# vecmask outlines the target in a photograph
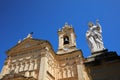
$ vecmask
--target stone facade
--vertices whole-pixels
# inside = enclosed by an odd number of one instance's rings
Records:
[[[28,34],[28,35],[23,41],[19,41],[16,45],[7,51],[7,59],[6,59],[0,75],[0,80],[111,80],[109,79],[102,79],[104,78],[99,79],[100,76],[98,76],[99,74],[95,73],[96,71],[98,72],[100,66],[103,71],[102,67],[104,66],[104,63],[99,65],[99,66],[91,66],[91,64],[94,65],[96,61],[96,56],[101,53],[98,52],[91,56],[87,58],[84,58],[83,55],[82,50],[76,48],[76,36],[74,30],[71,25],[65,24],[62,29],[59,29],[58,32],[59,42],[58,51],[55,53],[49,41],[37,39],[32,38],[32,34]],[[116,66],[118,70],[117,71],[113,71],[114,73],[118,73],[120,72],[118,67],[120,59],[115,57],[113,64],[112,62],[113,66],[111,67],[116,68]],[[118,80],[120,79],[118,76],[119,79],[111,79],[114,80]],[[101,60],[104,58],[100,57],[100,61]],[[95,77],[94,76],[94,73],[96,74]],[[105,64],[107,65],[107,61]],[[105,69],[109,66],[103,68],[105,68]],[[110,69],[109,67],[108,70]],[[101,74],[103,73],[99,73]],[[93,79],[94,77],[95,79]]]
[[[62,29],[58,31],[59,39],[59,45],[57,53],[57,55],[54,51],[51,45],[48,41],[36,39],[32,38],[32,34],[28,34],[28,35],[23,41],[19,41],[18,44],[13,47],[9,50],[7,52],[7,58],[5,61],[1,74],[1,80],[5,80],[9,79],[14,80],[28,80],[26,79],[33,80],[89,80],[85,68],[83,64],[84,58],[82,54],[82,51],[77,49],[76,46],[76,37],[73,28],[67,24],[66,23]],[[20,75],[18,76],[15,75]]]

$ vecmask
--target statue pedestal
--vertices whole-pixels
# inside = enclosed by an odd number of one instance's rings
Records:
[[[114,57],[118,56],[116,52],[110,51],[107,50],[109,49],[104,49],[106,50],[99,51],[92,53],[92,55],[87,58],[87,60],[88,62],[92,60],[96,61],[96,60],[100,59],[98,60],[102,60],[110,57]]]
[[[112,51],[108,51],[107,49],[105,50],[93,53],[92,54],[92,55],[87,58],[86,59],[84,63],[86,68],[86,69],[90,75],[89,75],[91,78],[91,80],[105,80],[103,79],[110,80],[120,80],[120,74],[119,76],[120,72],[120,56],[118,56],[116,52]]]
[[[109,49],[105,49],[103,50],[102,50],[91,53],[93,55],[101,53],[101,54],[109,51],[107,50]]]

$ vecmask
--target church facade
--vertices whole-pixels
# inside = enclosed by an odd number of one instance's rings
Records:
[[[17,44],[7,51],[7,59],[6,59],[0,75],[0,80],[119,80],[120,78],[120,68],[119,70],[120,64],[120,57],[116,55],[113,54],[116,52],[112,52],[111,55],[103,55],[102,53],[106,53],[109,54],[109,52],[105,50],[99,52],[93,53],[90,57],[86,58],[84,58],[83,54],[81,49],[77,49],[76,46],[76,35],[73,28],[70,25],[66,24],[65,24],[61,30],[58,30],[59,41],[58,50],[59,51],[55,52],[54,51],[49,41],[45,40],[36,39],[32,38],[32,34],[29,34],[23,41],[19,41]],[[111,68],[116,68],[115,70],[111,71],[110,75],[116,73],[117,71],[117,76],[115,75],[117,78],[112,79],[108,78],[108,76],[104,78],[105,77],[102,78],[101,74],[104,73],[106,74],[102,76],[106,76],[108,74],[104,72],[106,71],[99,71],[99,68],[106,70],[108,66],[107,60],[113,64],[109,64],[113,66],[107,69],[108,72]],[[101,54],[99,55],[96,54]],[[106,65],[103,64],[105,63]],[[99,56],[99,60],[98,58]],[[104,60],[103,58],[104,56]],[[117,65],[117,69],[116,67]]]

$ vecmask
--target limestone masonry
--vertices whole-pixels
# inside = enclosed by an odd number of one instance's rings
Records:
[[[23,41],[18,41],[18,43],[6,52],[7,54],[7,58],[4,63],[4,65],[0,74],[0,80],[120,80],[120,56],[118,56],[116,52],[110,51],[109,51],[103,47],[103,44],[101,44],[102,48],[95,47],[94,50],[90,45],[91,51],[91,56],[87,57],[89,58],[84,58],[83,54],[81,49],[77,49],[76,46],[76,35],[71,25],[65,24],[62,29],[59,29],[58,32],[59,41],[58,46],[58,51],[56,52],[55,53],[49,41],[37,39],[32,38],[32,33],[27,36]],[[91,37],[87,36],[87,39],[90,40],[95,37],[94,36],[93,34]],[[88,45],[94,44],[93,45],[93,46],[96,45],[96,46],[100,44],[96,43],[98,44],[92,43]],[[101,40],[100,37],[99,37],[94,40]],[[97,28],[99,34],[97,35],[101,34],[99,32],[100,29]],[[92,31],[90,34],[90,29],[89,31],[89,35],[92,34]]]

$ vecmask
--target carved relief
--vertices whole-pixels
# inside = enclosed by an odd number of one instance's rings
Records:
[[[43,42],[39,41],[40,40],[35,40],[31,38],[27,38],[23,41],[19,43],[9,51],[8,52],[10,59],[10,61],[7,61],[6,65],[8,65],[10,70],[8,70],[10,74],[11,73],[16,74],[20,74],[24,77],[28,77],[26,78],[32,77],[38,80],[42,79],[45,80],[49,80],[47,79],[54,80],[78,80],[78,73],[77,66],[80,60],[81,59],[77,59],[82,57],[82,53],[76,49],[75,35],[73,30],[74,29],[69,26],[65,25],[67,27],[65,28],[64,28],[66,35],[67,33],[67,38],[64,33],[62,36],[63,36],[61,40],[63,40],[60,42],[64,44],[60,45],[61,46],[65,45],[64,46],[68,45],[69,49],[65,50],[67,54],[62,54],[62,56],[60,51],[60,54],[55,54],[51,46],[47,41]],[[75,49],[72,48],[73,44]],[[72,34],[68,34],[71,33],[72,31]],[[70,30],[70,31],[67,30],[71,29]],[[74,39],[71,38],[74,37]],[[66,47],[61,47],[64,48]]]

